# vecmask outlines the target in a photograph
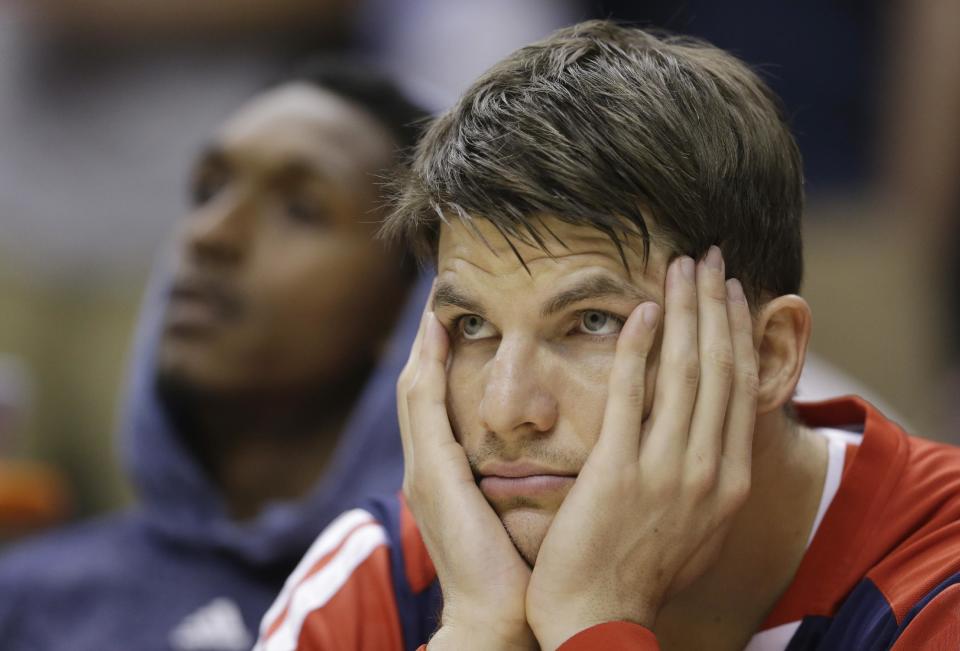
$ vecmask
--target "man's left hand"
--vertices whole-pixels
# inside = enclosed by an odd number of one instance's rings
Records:
[[[749,494],[757,386],[757,360],[753,342],[751,316],[741,285],[735,280],[726,281],[720,251],[714,247],[701,263],[682,257],[671,264],[667,274],[662,347],[651,415],[643,421],[646,364],[655,339],[660,307],[649,302],[635,308],[618,338],[601,435],[555,518],[541,546],[526,594],[527,618],[542,648],[554,649],[581,630],[608,621],[630,621],[653,629],[659,610],[668,598],[698,578],[716,560],[734,514],[740,509]]]

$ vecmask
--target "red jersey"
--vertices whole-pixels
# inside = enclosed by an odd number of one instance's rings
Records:
[[[960,449],[911,437],[869,405],[854,397],[796,406],[800,418],[807,426],[862,430],[862,439],[847,446],[840,483],[788,589],[775,604],[748,649],[851,651],[872,649],[957,651],[960,647]],[[257,651],[315,651],[337,649],[392,651],[414,650],[425,643],[435,628],[442,603],[435,571],[409,511],[400,497],[375,499],[335,521],[317,540],[262,621]],[[659,650],[654,633],[632,623],[610,622],[582,631],[562,645],[562,651],[601,649]]]

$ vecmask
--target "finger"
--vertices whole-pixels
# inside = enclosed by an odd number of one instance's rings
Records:
[[[731,330],[734,359],[734,373],[723,438],[723,461],[749,472],[751,461],[758,388],[758,362],[753,340],[753,326],[749,307],[740,282],[735,279],[727,281],[729,322]]]
[[[684,256],[672,262],[667,273],[665,299],[663,340],[652,411],[647,434],[642,442],[641,455],[648,455],[653,465],[675,464],[682,458],[687,446],[688,433],[699,380],[699,357],[697,347],[697,303],[695,281],[695,265],[691,258]]]
[[[610,463],[618,464],[628,460],[635,461],[639,454],[645,387],[645,375],[648,357],[654,341],[661,310],[659,305],[653,302],[645,302],[635,308],[626,321],[617,340],[615,355],[608,383],[608,396],[600,436],[592,454],[602,457],[604,466]]]
[[[447,333],[434,314],[429,312],[417,363],[418,367],[417,375],[408,393],[410,444],[418,467],[427,469],[440,477],[450,477],[457,480],[469,479],[472,483],[473,478],[463,450],[454,438],[446,407],[446,361],[449,350],[449,339]]]
[[[413,342],[408,360],[408,366],[418,360],[429,314],[433,313],[433,305],[436,283],[436,277],[433,282],[422,312],[420,322],[417,333]]]
[[[407,393],[417,371],[416,365],[420,355],[420,351],[429,316],[432,312],[433,301],[436,279],[434,279],[422,313],[417,333],[411,347],[410,354],[397,383],[397,400],[398,420],[405,463],[408,467],[413,463],[410,439],[409,415]]]
[[[733,373],[733,352],[728,321],[727,298],[723,258],[718,247],[712,246],[704,260],[697,265],[698,327],[698,343],[700,363],[700,377],[690,430],[687,454],[688,463],[705,473],[707,477],[713,477],[719,463],[725,415],[727,410]]]

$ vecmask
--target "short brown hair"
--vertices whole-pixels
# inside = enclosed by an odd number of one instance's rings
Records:
[[[546,247],[551,236],[541,218],[549,215],[574,224],[589,224],[607,233],[621,250],[625,239],[638,234],[647,255],[652,232],[676,253],[701,257],[713,243],[724,252],[728,276],[740,278],[751,298],[798,292],[802,276],[801,216],[803,205],[802,161],[775,95],[742,61],[706,43],[689,38],[651,32],[606,21],[590,21],[559,30],[547,38],[517,51],[482,75],[451,109],[436,119],[419,144],[408,177],[400,183],[394,209],[384,226],[385,236],[406,241],[421,259],[435,257],[440,225],[449,218],[490,220],[504,236]]]

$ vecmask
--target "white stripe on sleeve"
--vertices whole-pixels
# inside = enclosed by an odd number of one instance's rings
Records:
[[[362,524],[374,522],[374,517],[368,512],[362,509],[353,509],[342,514],[329,525],[320,535],[311,546],[290,576],[286,580],[282,589],[270,608],[260,621],[260,633],[261,637],[265,636],[267,630],[280,615],[289,602],[292,593],[317,562],[343,542],[353,529]]]
[[[386,531],[376,523],[357,529],[347,540],[338,552],[323,569],[304,581],[294,590],[285,620],[269,639],[261,640],[257,647],[257,651],[295,651],[304,621],[309,614],[325,605],[350,578],[355,569],[361,565],[376,549],[387,543]]]

